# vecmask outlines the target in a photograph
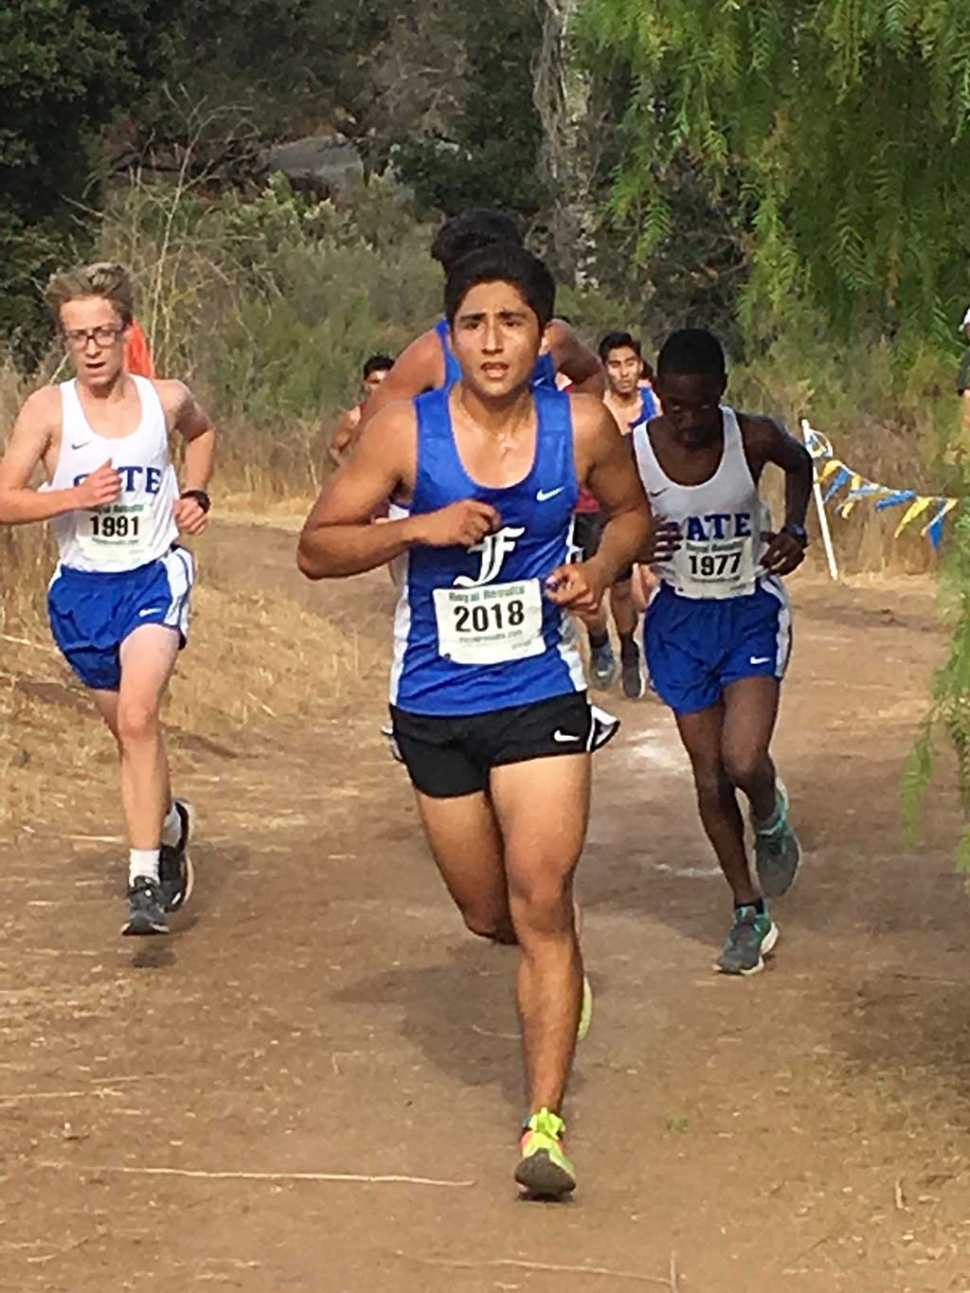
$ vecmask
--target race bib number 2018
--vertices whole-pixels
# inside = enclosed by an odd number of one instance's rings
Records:
[[[545,650],[542,628],[542,598],[538,579],[514,582],[488,584],[467,588],[440,588],[433,591],[440,656],[459,664],[486,665],[521,659],[540,654]]]

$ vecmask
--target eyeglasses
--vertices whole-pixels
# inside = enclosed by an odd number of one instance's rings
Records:
[[[79,350],[86,348],[88,342],[93,340],[99,349],[109,348],[117,339],[125,329],[125,325],[117,324],[115,325],[104,325],[91,329],[79,329],[65,330],[62,335],[67,346],[72,349]]]

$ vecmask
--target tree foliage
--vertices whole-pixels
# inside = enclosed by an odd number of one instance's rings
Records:
[[[639,225],[641,262],[678,239],[677,226],[665,217],[671,179],[686,156],[727,197],[736,193],[734,222],[748,244],[750,273],[740,295],[741,320],[752,340],[773,334],[794,295],[819,306],[844,336],[862,323],[889,333],[952,329],[954,313],[968,289],[966,268],[970,239],[970,6],[962,0],[720,0],[586,0],[584,58],[603,76],[625,71],[630,87],[622,122],[619,165],[612,191],[612,214]]]
[[[3,98],[0,131],[0,330],[30,329],[37,310],[36,282],[57,262],[74,231],[76,205],[86,197],[98,172],[98,134],[111,125],[120,106],[136,94],[147,70],[163,61],[169,46],[156,26],[163,6],[134,0],[89,0],[83,7],[68,0],[9,0],[0,10],[0,92]]]

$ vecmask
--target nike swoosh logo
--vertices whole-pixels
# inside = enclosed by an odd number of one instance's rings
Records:
[[[553,735],[553,740],[559,743],[579,742],[582,738],[576,735],[567,734],[557,729]]]
[[[163,608],[144,608],[139,611],[139,617],[143,617],[149,614],[157,613]]]
[[[564,491],[565,486],[562,486],[552,490],[544,490],[540,489],[536,495],[537,502],[547,501]]]
[[[771,662],[771,657],[750,657],[750,665],[759,665]]]
[[[76,451],[88,446],[93,442],[90,439],[89,441],[81,442],[76,444],[72,442],[71,447],[72,451]]]
[[[661,489],[656,491],[648,491],[648,498],[654,498],[659,497],[664,493],[668,492],[669,487],[665,487]]]

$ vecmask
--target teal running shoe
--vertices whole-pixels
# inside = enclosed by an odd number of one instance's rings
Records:
[[[719,971],[726,974],[749,976],[764,970],[764,958],[776,945],[779,934],[778,928],[767,912],[760,913],[751,904],[735,908],[734,924],[716,965]]]

